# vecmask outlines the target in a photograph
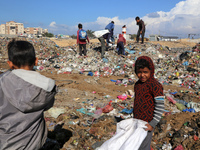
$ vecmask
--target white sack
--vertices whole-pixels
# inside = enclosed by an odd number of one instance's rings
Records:
[[[136,150],[138,149],[145,138],[148,132],[143,129],[147,127],[144,125],[148,123],[144,121],[138,119],[130,118],[117,123],[117,129],[116,133],[113,137],[102,144],[101,147],[100,147],[95,150]]]
[[[105,29],[107,30],[103,30],[95,31],[93,34],[98,38],[102,36],[107,33],[109,33],[109,30]]]

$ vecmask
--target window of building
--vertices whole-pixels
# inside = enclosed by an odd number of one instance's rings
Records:
[[[15,27],[10,27],[10,30],[15,29]]]

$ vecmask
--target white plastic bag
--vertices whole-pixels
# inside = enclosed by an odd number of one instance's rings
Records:
[[[109,30],[105,29],[107,30],[103,30],[95,31],[93,34],[98,38],[102,36],[107,33],[109,33]]]
[[[113,137],[102,144],[101,147],[100,147],[95,150],[132,150],[132,149],[136,150],[138,149],[145,138],[148,132],[143,129],[147,127],[144,125],[148,123],[144,121],[137,119],[131,118],[122,121],[117,124],[117,129],[116,133]]]

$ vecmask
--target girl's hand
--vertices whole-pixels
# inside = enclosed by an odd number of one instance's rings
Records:
[[[145,128],[145,131],[152,131],[153,129],[153,127],[151,125],[147,124],[146,123],[147,128]]]

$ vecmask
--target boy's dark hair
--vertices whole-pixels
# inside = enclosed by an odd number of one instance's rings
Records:
[[[79,29],[82,28],[82,24],[79,23],[78,26]]]
[[[112,21],[110,22],[114,24],[114,21]]]
[[[140,17],[137,16],[135,19],[136,20],[140,20]]]
[[[140,68],[144,69],[146,67],[150,70],[151,70],[150,67],[149,62],[145,59],[138,59],[140,60],[136,60],[135,65],[135,72],[137,75],[137,70],[142,69]]]
[[[8,51],[8,56],[10,61],[15,65],[20,68],[20,67],[25,66],[30,66],[34,65],[36,58],[35,54],[35,50],[32,44],[27,41],[15,41],[15,39],[14,39],[10,42],[9,42],[7,47]]]

